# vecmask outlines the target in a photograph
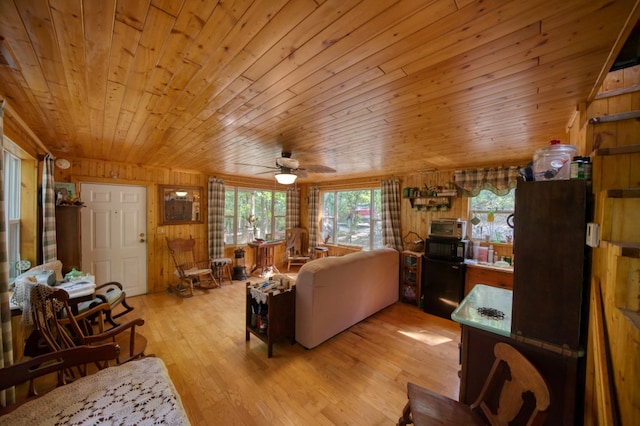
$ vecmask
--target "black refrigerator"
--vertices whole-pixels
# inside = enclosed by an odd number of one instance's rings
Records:
[[[435,259],[423,256],[422,279],[423,310],[428,313],[445,318],[450,320],[452,313],[463,299],[465,278],[466,265],[464,262]]]

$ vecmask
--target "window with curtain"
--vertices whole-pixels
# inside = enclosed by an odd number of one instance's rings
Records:
[[[321,195],[322,211],[322,219],[320,236],[322,240],[332,244],[345,244],[361,246],[365,251],[383,247],[381,221],[381,190],[377,188],[366,189],[343,191],[322,191]]]
[[[256,238],[280,240],[285,238],[286,206],[286,191],[265,190],[226,186],[225,191],[225,217],[224,221],[225,237],[225,244],[235,245],[249,242]]]
[[[16,265],[18,260],[20,260],[20,228],[21,212],[20,207],[21,201],[20,197],[21,169],[21,160],[17,157],[7,151],[3,150],[4,171],[5,215],[5,222],[7,225],[7,236],[6,240],[7,248],[7,259],[9,266],[9,279],[15,278],[19,273]]]
[[[500,196],[488,190],[482,190],[477,196],[470,198],[470,213],[469,224],[471,227],[471,235],[472,239],[484,240],[488,239],[492,242],[512,243],[513,229],[508,226],[507,221],[507,217],[515,212],[515,189],[511,189],[506,195]]]

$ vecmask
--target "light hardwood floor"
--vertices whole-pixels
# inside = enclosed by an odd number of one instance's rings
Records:
[[[235,281],[231,286],[227,281],[222,288],[195,291],[195,297],[183,299],[165,292],[128,298],[129,303],[136,308],[124,318],[143,317],[146,324],[139,330],[148,340],[148,352],[164,360],[193,425],[391,425],[396,423],[406,402],[406,383],[412,381],[457,400],[459,384],[458,372],[460,329],[456,323],[424,313],[415,306],[396,303],[310,351],[288,341],[274,345],[273,357],[268,359],[266,345],[253,336],[249,342],[245,342],[245,282]]]
[[[185,299],[164,293],[129,298],[136,309],[128,315],[142,316],[146,322],[141,331],[149,340],[148,350],[164,360],[193,424],[300,425],[386,425],[395,424],[406,401],[406,382],[412,381],[451,397],[457,398],[459,385],[458,370],[460,329],[456,323],[424,313],[414,306],[397,303],[311,350],[286,341],[275,345],[273,358],[267,358],[266,345],[253,336],[249,342],[245,342],[245,282],[234,281],[234,285],[225,284],[222,288],[205,291],[197,290],[194,297]]]

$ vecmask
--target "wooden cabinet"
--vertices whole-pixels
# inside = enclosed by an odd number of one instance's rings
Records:
[[[81,210],[82,206],[66,205],[56,206],[56,229],[57,257],[62,263],[63,267],[62,271],[63,275],[75,268],[78,270],[82,270],[81,241]]]
[[[513,289],[513,275],[512,271],[502,270],[495,268],[473,265],[467,265],[465,281],[465,296],[469,293],[475,284],[484,284],[496,287],[508,289]]]
[[[421,295],[422,253],[406,250],[402,252],[401,267],[400,296],[399,294],[400,300],[406,303],[412,303],[418,305],[420,301]]]
[[[585,180],[557,180],[559,181],[518,182],[516,193],[515,211],[514,250],[516,260],[514,271],[512,333],[577,351],[586,347],[586,321],[588,317],[588,291],[589,287],[588,272],[588,248],[585,243],[588,205],[587,184]]]
[[[254,286],[249,285],[246,290],[246,341],[250,340],[251,333],[267,344],[268,350],[268,358],[272,357],[272,349],[273,343],[290,338],[292,344],[295,343],[295,286],[283,291],[279,290],[264,293]]]

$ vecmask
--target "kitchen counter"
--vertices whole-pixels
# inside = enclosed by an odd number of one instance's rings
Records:
[[[482,284],[477,284],[454,311],[450,317],[458,323],[507,337],[511,336],[512,291],[507,289],[500,288]],[[481,314],[477,309],[484,309],[492,313],[490,310],[495,310],[502,314],[501,318],[496,318],[486,315]]]
[[[585,359],[556,351],[529,339],[523,340],[511,334],[512,308],[512,290],[494,287],[478,283],[463,300],[450,317],[462,325],[460,355],[461,363],[459,400],[468,405],[475,401],[481,390],[495,359],[494,348],[497,343],[503,342],[512,346],[530,361],[544,377],[549,387],[552,400],[546,423],[551,425],[580,424],[582,410],[581,403],[583,396],[577,392],[580,366]],[[489,308],[500,311],[504,314],[503,319],[494,319],[478,312],[478,308]]]
[[[476,284],[483,284],[495,287],[511,290],[513,289],[513,283],[514,271],[513,267],[501,267],[486,263],[467,263],[466,266],[465,289],[465,295],[469,294]]]
[[[467,264],[467,268],[477,268],[490,270],[508,273],[512,274],[514,270],[513,266],[506,267],[496,266],[494,265],[496,264],[490,264],[486,262],[479,262],[475,263],[465,263]]]

